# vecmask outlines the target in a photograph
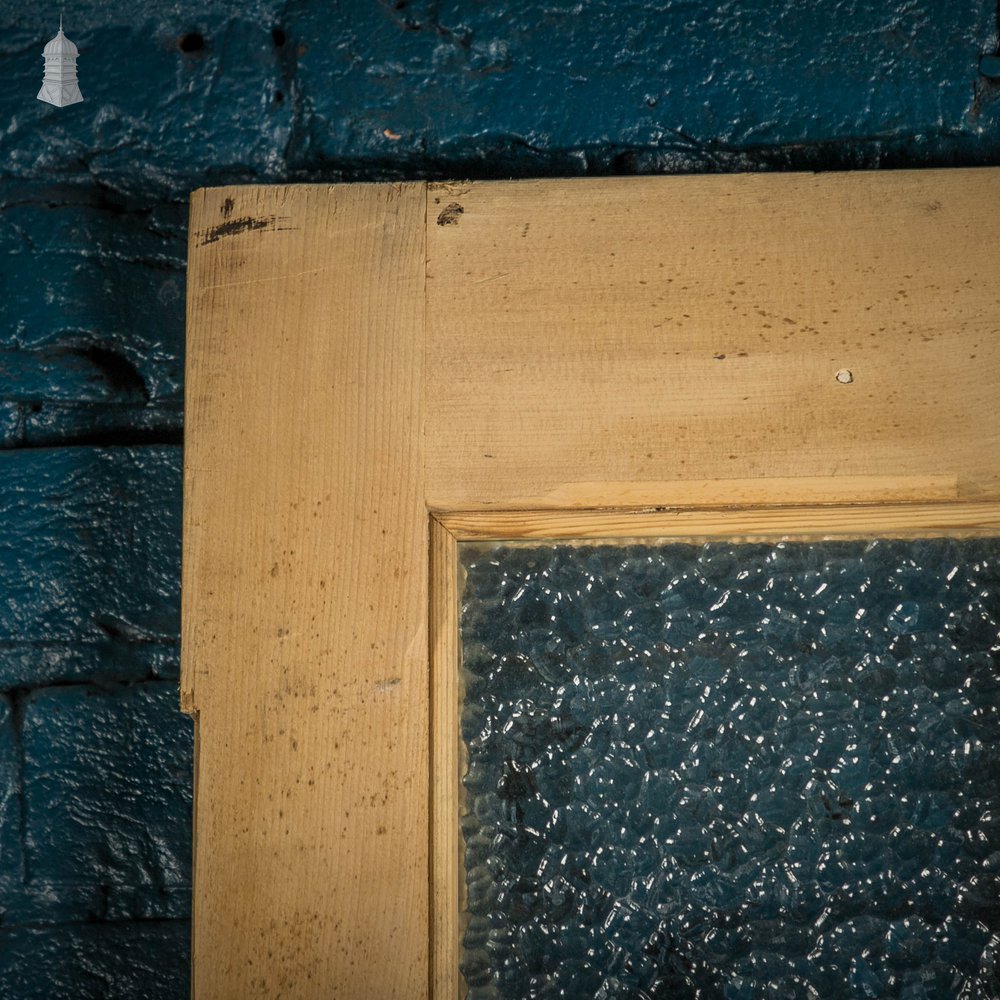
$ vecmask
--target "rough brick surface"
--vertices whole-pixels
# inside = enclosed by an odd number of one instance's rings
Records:
[[[23,877],[23,858],[21,848],[21,808],[20,757],[14,715],[10,701],[7,697],[0,696],[0,915],[2,915],[2,901],[8,890],[21,884]]]
[[[105,191],[68,191],[62,186],[7,183],[0,189],[0,257],[5,262],[0,272],[0,434],[8,446],[115,442],[178,441],[180,429],[184,278],[184,207],[173,203],[140,208],[110,199]]]
[[[190,885],[191,786],[190,779],[192,724],[177,712],[177,686],[167,681],[101,688],[83,685],[38,689],[25,699],[21,736],[24,756],[25,848],[29,885],[106,885],[110,908],[115,908],[117,888],[144,889],[150,894]]]
[[[23,438],[23,417],[22,408],[13,402],[3,400],[0,404],[0,448],[8,448],[16,446]]]
[[[0,928],[0,995],[11,1000],[159,1000],[173,1000],[187,995],[190,946],[188,920],[172,921],[85,923],[42,928]]]
[[[84,2],[65,12],[66,32],[79,48],[78,70],[84,103],[61,109],[33,100],[41,81],[41,46],[55,32],[58,9],[33,8],[28,16],[10,0],[2,0],[8,28],[1,43],[7,78],[25,82],[0,96],[3,120],[15,119],[15,127],[7,132],[6,173],[21,178],[52,178],[90,187],[95,179],[107,187],[145,197],[151,192],[184,194],[193,184],[212,183],[212,176],[275,177],[284,169],[282,153],[288,141],[294,105],[292,100],[275,101],[276,91],[285,86],[282,54],[270,35],[285,5],[255,1],[235,6],[214,0],[202,3],[185,0],[169,5]],[[338,19],[352,15],[341,9]]]
[[[180,448],[66,448],[55,450],[17,450],[0,453],[0,520],[6,527],[0,539],[0,643],[111,638],[130,640],[173,640],[177,636],[179,613],[180,491]]]
[[[791,0],[731,0],[719,3],[579,2],[516,0],[502,5],[406,0],[402,3],[359,5],[346,23],[339,7],[310,4],[297,8],[289,26],[295,47],[295,98],[302,113],[294,120],[289,156],[294,169],[363,161],[368,168],[497,176],[528,172],[585,173],[827,168],[942,162],[995,155],[997,135],[982,132],[996,123],[995,93],[978,72],[981,53],[996,45],[996,5],[978,0],[842,0],[820,5]]]
[[[74,639],[57,642],[8,641],[0,644],[0,690],[75,682],[94,681],[98,683],[152,679],[179,679],[179,648],[176,642],[135,642],[116,636],[96,639]]]
[[[514,173],[782,168],[989,161],[998,150],[996,84],[980,72],[980,58],[996,50],[996,7],[984,0],[842,0],[819,6],[791,0],[730,0],[715,4],[512,0],[500,6],[457,0],[401,0],[395,3],[225,5],[185,1],[168,7],[127,8],[87,3],[68,13],[67,29],[80,49],[79,72],[85,102],[65,110],[25,101],[19,87],[6,88],[0,104],[9,119],[7,173],[22,178],[50,177],[137,194],[183,194],[186,188],[218,179],[275,179],[338,172],[348,176],[446,174],[502,176]],[[52,29],[40,7],[11,26],[3,40],[9,79],[32,81],[40,77],[40,47]]]

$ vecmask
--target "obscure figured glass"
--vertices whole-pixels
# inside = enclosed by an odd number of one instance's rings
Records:
[[[462,547],[465,584],[461,616],[464,690],[461,723],[468,768],[462,779],[467,911],[461,966],[471,1000],[655,998],[980,1000],[999,997],[1000,923],[1000,541],[983,539],[862,542]]]

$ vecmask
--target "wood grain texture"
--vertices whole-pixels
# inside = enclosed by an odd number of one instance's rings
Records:
[[[677,509],[662,511],[472,511],[438,515],[439,523],[459,541],[485,541],[598,540],[724,538],[736,541],[753,541],[779,538],[795,539],[854,538],[981,537],[1000,536],[1000,502],[961,502],[957,503],[806,506],[701,510]]]
[[[427,521],[421,488],[419,447],[422,344],[425,197],[422,185],[223,189],[196,192],[192,200],[189,286],[183,656],[185,704],[200,713],[195,876],[194,993],[197,998],[420,997],[428,984]]]
[[[845,536],[996,533],[1000,526],[1000,366],[998,254],[986,205],[1000,197],[1000,170],[845,175],[701,177],[423,185],[358,185],[229,188],[194,193],[188,284],[182,704],[198,716],[193,978],[195,998],[454,998],[460,930],[457,539]]]
[[[995,387],[1000,381],[1000,258],[987,205],[1000,203],[1000,170],[553,180],[430,186],[428,211],[426,481],[428,503],[436,510],[687,504],[928,500],[920,484],[935,483],[962,499],[1000,499],[1000,418]],[[836,380],[841,370],[851,371],[852,383]],[[661,499],[671,483],[675,499]]]
[[[462,850],[459,825],[462,742],[459,725],[460,708],[459,569],[456,538],[440,521],[432,518],[430,536],[431,547],[430,564],[431,598],[430,623],[431,657],[431,820],[430,843],[431,869],[431,972],[430,995],[435,1000],[453,999],[459,994],[459,959],[463,906]]]

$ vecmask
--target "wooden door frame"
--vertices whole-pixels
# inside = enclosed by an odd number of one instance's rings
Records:
[[[198,719],[193,966],[195,997],[453,997],[458,990],[457,546],[462,539],[786,537],[1000,533],[1000,421],[993,399],[1000,376],[998,257],[988,211],[1000,193],[1000,170],[435,184],[239,187],[196,191],[192,197],[189,259],[181,705]]]
[[[435,1000],[463,995],[459,970],[465,885],[459,822],[462,814],[459,775],[464,772],[459,726],[461,659],[459,632],[461,577],[458,550],[462,542],[640,542],[734,540],[753,542],[836,540],[875,538],[967,538],[1000,536],[1000,504],[977,502],[766,507],[714,509],[678,509],[650,512],[594,511],[540,511],[445,513],[432,516],[430,529],[431,685],[431,893],[430,996]]]

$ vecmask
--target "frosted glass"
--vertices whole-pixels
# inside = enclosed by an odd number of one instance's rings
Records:
[[[460,965],[472,1000],[671,998],[777,1000],[894,997],[916,1000],[999,997],[1000,915],[1000,540],[983,539],[755,544],[464,547],[462,732],[468,768],[462,779],[467,914]]]

